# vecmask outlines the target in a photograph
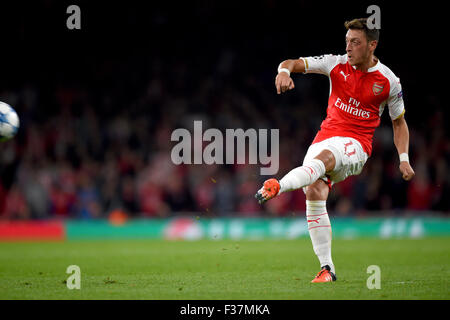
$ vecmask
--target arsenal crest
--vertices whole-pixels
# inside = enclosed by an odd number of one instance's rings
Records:
[[[384,86],[378,83],[374,83],[372,89],[373,92],[375,96],[376,96],[382,93]]]

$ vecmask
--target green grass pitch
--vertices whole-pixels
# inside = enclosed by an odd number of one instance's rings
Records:
[[[207,300],[224,299],[228,300],[299,299],[449,299],[450,236],[424,239],[384,239],[333,240],[333,255],[338,281],[333,283],[311,284],[311,280],[320,269],[309,239],[287,240],[237,241],[229,240],[207,241],[174,241],[140,240],[114,241],[84,241],[21,243],[0,243],[0,299],[168,299]],[[78,265],[81,270],[81,290],[69,290],[65,283],[69,275],[65,272],[69,265]],[[381,289],[368,290],[366,283],[368,276],[367,267],[371,265],[378,265],[381,269]]]

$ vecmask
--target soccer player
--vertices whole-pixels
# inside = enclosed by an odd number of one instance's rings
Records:
[[[302,188],[306,195],[306,212],[308,228],[314,251],[320,262],[321,270],[312,281],[314,283],[336,281],[336,273],[331,254],[331,226],[326,207],[326,201],[332,185],[341,181],[352,175],[359,175],[372,151],[372,140],[375,129],[379,126],[382,113],[387,104],[393,127],[393,140],[399,155],[399,168],[404,180],[408,181],[415,175],[408,158],[409,134],[408,127],[404,117],[405,110],[402,95],[402,90],[399,78],[374,55],[379,39],[379,30],[367,28],[367,19],[363,18],[345,22],[346,32],[346,55],[325,55],[317,57],[305,57],[284,61],[279,65],[275,83],[277,94],[283,93],[295,87],[290,73],[316,73],[327,75],[330,80],[330,90],[328,102],[327,115],[306,154],[302,166],[293,169],[280,180],[272,179],[267,180],[255,196],[260,204],[282,193]]]

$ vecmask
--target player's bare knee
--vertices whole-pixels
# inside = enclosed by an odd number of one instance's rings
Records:
[[[336,162],[335,158],[333,154],[330,150],[327,150],[325,149],[316,156],[315,159],[319,159],[320,160],[324,163],[326,171],[326,172],[330,172],[331,171],[335,168]]]
[[[329,191],[329,187],[328,186],[324,181],[320,179],[315,182],[306,188],[306,199],[309,200],[326,200],[328,196]]]

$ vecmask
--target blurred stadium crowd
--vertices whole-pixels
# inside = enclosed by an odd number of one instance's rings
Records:
[[[284,194],[260,207],[253,196],[267,176],[259,176],[260,165],[173,165],[169,154],[176,142],[171,142],[171,132],[177,128],[192,128],[194,120],[203,120],[203,126],[223,130],[227,128],[280,128],[280,166],[278,178],[300,164],[326,113],[328,81],[324,76],[294,75],[296,89],[282,96],[277,96],[273,84],[279,59],[256,63],[247,68],[248,61],[255,58],[251,41],[244,45],[238,44],[221,47],[209,57],[196,55],[195,51],[184,51],[182,56],[168,57],[160,53],[105,58],[100,56],[90,57],[79,71],[73,70],[73,78],[64,75],[63,71],[54,70],[54,77],[31,79],[14,88],[0,88],[0,99],[10,104],[17,110],[21,120],[21,128],[17,137],[0,145],[0,219],[93,218],[105,217],[114,211],[120,210],[133,217],[163,217],[195,213],[200,216],[288,216],[305,210],[305,196],[301,190]],[[450,142],[442,102],[431,92],[425,92],[423,97],[428,113],[417,114],[420,105],[408,97],[408,89],[404,84],[406,116],[410,129],[410,159],[417,176],[409,183],[403,182],[398,169],[398,156],[392,140],[392,129],[386,108],[381,125],[375,133],[373,153],[362,173],[334,186],[328,204],[329,211],[336,215],[369,215],[379,210],[393,213],[404,210],[450,213]],[[264,60],[264,50],[258,52],[258,59]]]
[[[59,87],[54,95],[57,112],[39,117],[40,96],[35,86],[28,85],[20,92],[1,94],[18,107],[22,123],[21,133],[16,139],[2,144],[0,158],[1,167],[0,206],[3,218],[81,217],[86,218],[100,217],[116,209],[121,209],[132,215],[165,216],[176,213],[198,211],[206,215],[227,215],[235,213],[248,216],[262,214],[284,215],[306,209],[302,190],[286,194],[267,204],[265,214],[252,196],[266,177],[259,175],[259,165],[174,165],[170,159],[172,131],[178,127],[191,128],[194,120],[203,120],[204,125],[215,128],[280,128],[280,164],[279,177],[300,164],[308,146],[312,140],[325,113],[326,100],[302,99],[302,103],[296,103],[296,96],[309,89],[304,79],[298,79],[297,93],[285,98],[275,96],[259,83],[258,77],[247,75],[240,81],[232,81],[223,76],[200,78],[197,91],[189,89],[192,72],[187,65],[174,66],[170,72],[160,72],[171,68],[162,61],[151,63],[152,77],[141,94],[128,101],[123,92],[118,99],[116,89],[128,92],[126,87],[97,92],[85,87]],[[392,142],[392,132],[389,121],[378,128],[374,142],[374,151],[362,174],[334,186],[329,208],[337,214],[398,209],[449,211],[449,168],[450,144],[446,134],[442,115],[438,109],[426,119],[426,131],[419,131],[410,126],[411,138],[411,160],[416,171],[416,178],[410,183],[403,182],[398,170],[398,158]],[[229,57],[223,56],[224,65]]]

